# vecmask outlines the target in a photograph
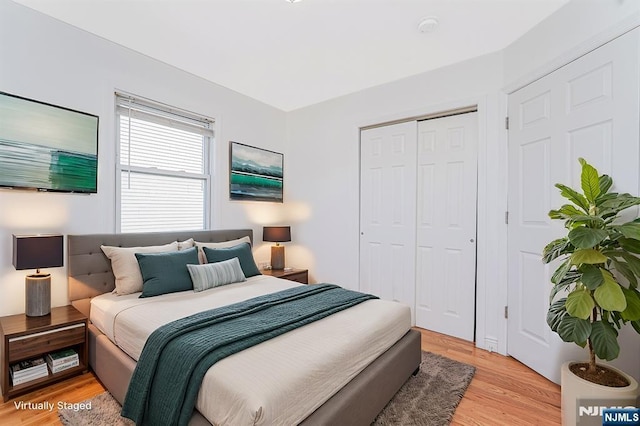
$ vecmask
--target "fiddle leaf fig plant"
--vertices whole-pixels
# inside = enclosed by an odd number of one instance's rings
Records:
[[[551,279],[553,286],[550,296],[550,305],[547,315],[547,324],[566,342],[573,342],[582,347],[589,346],[589,371],[596,371],[596,357],[608,361],[619,357],[618,331],[628,322],[640,335],[640,293],[637,288],[640,275],[640,259],[635,255],[640,254],[640,217],[623,223],[619,215],[622,211],[640,204],[640,198],[624,193],[609,192],[614,182],[608,175],[599,175],[595,168],[580,157],[581,171],[581,193],[560,183],[555,185],[569,202],[558,209],[549,211],[550,219],[563,220],[568,235],[548,243],[543,252],[543,263],[549,263],[557,259],[560,263]]]

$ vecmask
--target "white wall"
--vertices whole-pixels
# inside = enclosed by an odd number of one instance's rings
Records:
[[[572,0],[510,45],[504,49],[504,81],[509,91],[533,80],[548,72],[593,49],[596,40],[602,43],[611,39],[617,32],[616,28],[625,27],[630,28],[638,25],[640,9],[640,1],[634,0]]]
[[[503,122],[504,100],[499,90],[503,83],[501,54],[497,53],[478,58],[291,112],[288,118],[288,197],[294,203],[299,203],[303,211],[311,212],[305,220],[289,219],[296,232],[295,241],[287,252],[290,265],[310,268],[312,280],[331,282],[351,288],[358,289],[359,237],[359,128],[367,125],[478,104],[480,120],[478,262],[479,266],[478,289],[483,311],[477,325],[479,346],[484,347],[486,337],[495,342],[504,342],[504,320],[500,318],[507,297],[503,291],[505,276],[501,265],[506,254],[506,242],[503,219],[506,203],[505,170],[505,130],[500,127]],[[301,246],[313,248],[312,252],[302,250]]]
[[[264,203],[228,201],[228,141],[233,140],[282,152],[285,148],[286,113],[102,39],[29,9],[6,0],[0,0],[0,90],[38,100],[96,114],[100,116],[98,193],[94,195],[79,195],[0,190],[0,316],[24,312],[24,276],[31,271],[16,271],[12,265],[12,233],[28,233],[49,232],[65,234],[115,232],[115,157],[114,90],[121,90],[216,118],[216,135],[214,171],[221,178],[213,184],[211,225],[215,228],[253,227],[257,238],[261,238],[261,224],[279,221],[282,207],[263,209]],[[53,268],[46,271],[52,272],[52,306],[67,305],[66,268]],[[260,247],[256,255],[269,259],[265,247]]]

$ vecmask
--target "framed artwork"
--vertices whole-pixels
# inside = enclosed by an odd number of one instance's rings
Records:
[[[283,154],[235,142],[230,142],[230,200],[283,202]]]

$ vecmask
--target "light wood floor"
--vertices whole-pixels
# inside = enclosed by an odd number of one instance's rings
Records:
[[[421,329],[422,335],[422,349],[476,366],[475,375],[457,409],[452,420],[452,425],[485,425],[497,426],[540,425],[549,426],[561,424],[560,403],[560,386],[546,379],[513,358],[475,348],[473,343]]]
[[[560,425],[560,388],[512,358],[499,355],[475,348],[472,343],[421,329],[422,335],[422,349],[477,366],[475,375],[453,417],[452,425],[488,425],[492,426],[505,425],[513,426],[522,425]],[[57,416],[57,402],[76,403],[99,394],[105,390],[91,372],[16,398],[0,405],[0,425],[35,425],[60,424]],[[47,401],[56,405],[52,412],[32,410],[18,410],[14,404],[21,401],[39,403]]]

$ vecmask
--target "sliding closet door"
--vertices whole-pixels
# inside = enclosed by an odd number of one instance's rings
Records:
[[[360,216],[361,231],[360,240],[360,289],[386,299],[395,300],[408,304],[413,310],[414,304],[415,258],[416,190],[416,154],[417,126],[415,121],[361,131],[361,173]]]
[[[474,341],[475,306],[476,250],[477,150],[478,130],[477,113],[468,113],[443,118],[421,121],[418,126],[417,174],[418,178],[417,239],[416,326],[428,329],[470,341]]]
[[[639,101],[638,64],[639,31],[634,30],[510,95],[508,99],[510,124],[509,135],[509,171],[508,280],[509,286],[508,353],[554,382],[559,382],[560,365],[567,360],[585,358],[586,352],[573,344],[564,343],[547,327],[546,320],[551,286],[550,279],[558,263],[544,265],[541,260],[543,247],[554,239],[566,235],[563,222],[549,220],[548,212],[567,202],[552,185],[559,182],[580,190],[580,165],[577,158],[583,157],[601,173],[613,175],[616,191],[637,194],[639,161],[638,132]],[[637,354],[640,346],[635,338],[634,349],[620,354],[629,354],[632,369],[638,372]]]

